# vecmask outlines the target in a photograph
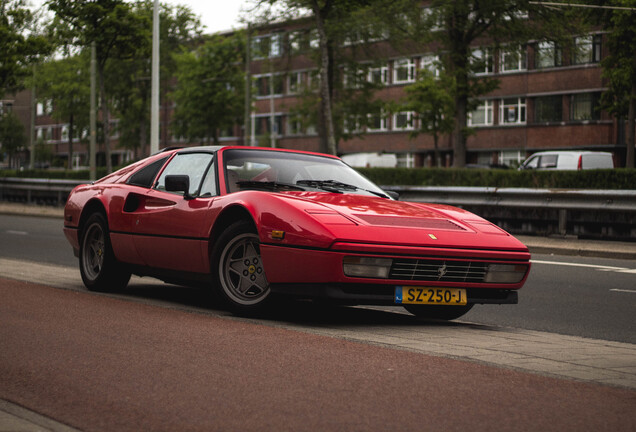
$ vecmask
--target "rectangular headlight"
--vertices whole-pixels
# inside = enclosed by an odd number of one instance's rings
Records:
[[[392,263],[392,259],[388,258],[358,257],[352,256],[348,256],[343,259],[343,271],[346,276],[368,278],[379,278],[384,279],[388,278],[389,273]]]
[[[517,283],[523,280],[528,268],[528,265],[518,264],[489,264],[485,275],[484,282],[489,283]]]

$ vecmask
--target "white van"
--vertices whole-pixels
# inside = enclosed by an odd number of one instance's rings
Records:
[[[601,169],[610,169],[614,168],[614,163],[612,154],[608,152],[576,151],[545,151],[532,154],[518,169],[561,170]]]
[[[352,167],[397,167],[397,158],[395,154],[387,153],[357,153],[353,154],[349,154],[341,156],[341,159],[346,163]]]

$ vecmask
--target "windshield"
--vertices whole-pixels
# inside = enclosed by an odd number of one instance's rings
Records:
[[[337,193],[349,193],[387,197],[385,192],[340,160],[316,155],[262,150],[234,149],[224,152],[224,166],[230,192],[248,189],[295,191],[316,190]]]

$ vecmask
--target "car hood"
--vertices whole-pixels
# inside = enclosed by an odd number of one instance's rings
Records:
[[[497,226],[470,212],[454,207],[445,205],[405,202],[353,194],[343,194],[303,192],[304,193],[280,194],[291,200],[302,200],[307,204],[303,210],[309,214],[331,232],[336,242],[369,243],[418,247],[500,250],[527,252],[526,246]]]

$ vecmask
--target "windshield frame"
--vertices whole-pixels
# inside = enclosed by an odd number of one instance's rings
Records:
[[[259,148],[231,148],[223,151],[222,167],[219,171],[223,174],[227,193],[235,192],[248,189],[263,190],[271,190],[266,188],[260,188],[252,184],[256,181],[293,185],[303,188],[307,191],[312,191],[328,193],[354,194],[366,196],[384,197],[391,199],[387,193],[368,179],[337,157],[316,153],[287,151]],[[323,188],[301,183],[308,180],[317,182],[326,181],[332,181],[354,186],[356,188],[339,188],[335,191],[331,186],[328,191]],[[278,192],[289,192],[289,189],[282,189]],[[238,187],[241,182],[244,187]]]

